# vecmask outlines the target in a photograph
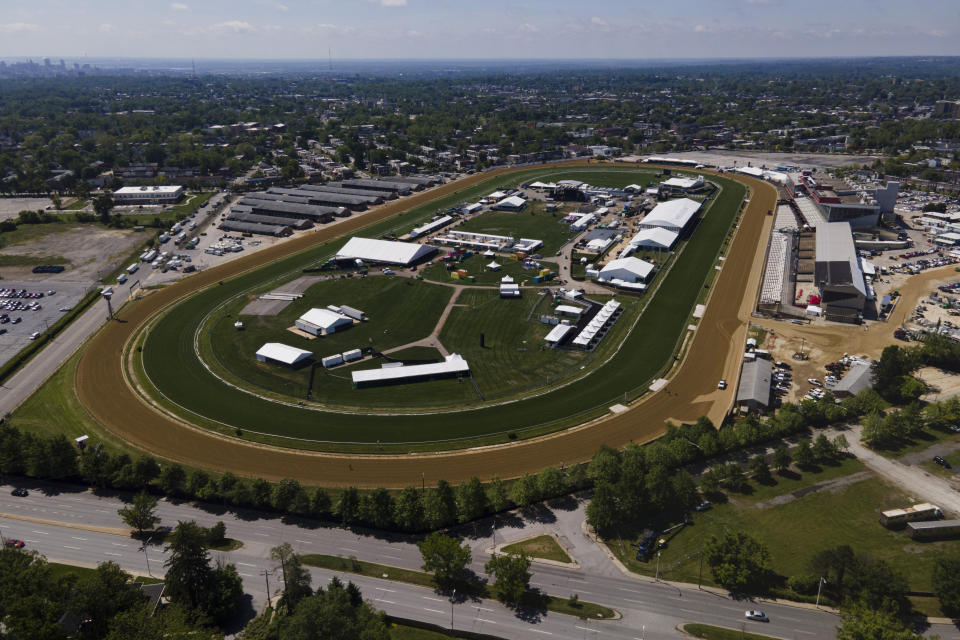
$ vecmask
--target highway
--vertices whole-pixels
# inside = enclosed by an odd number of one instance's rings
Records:
[[[624,574],[582,530],[584,502],[572,502],[569,506],[551,509],[536,521],[515,517],[501,521],[495,530],[489,520],[461,531],[473,548],[473,570],[481,576],[492,546],[546,532],[555,533],[579,563],[579,569],[535,563],[532,585],[549,594],[565,597],[575,593],[583,600],[608,605],[624,615],[616,621],[586,621],[559,614],[522,616],[494,601],[452,598],[421,587],[345,574],[340,578],[356,582],[370,601],[390,614],[450,626],[451,609],[455,627],[512,638],[674,638],[678,624],[694,621],[767,633],[784,638],[833,638],[840,619],[833,613],[809,607],[735,600],[722,592]],[[134,574],[161,576],[166,555],[161,545],[151,544],[142,552],[139,542],[130,538],[116,511],[124,503],[118,497],[102,496],[76,488],[37,484],[26,498],[12,497],[10,485],[0,485],[0,529],[5,537],[18,538],[53,561],[91,566],[110,559]],[[202,507],[163,500],[157,509],[163,525],[172,526],[179,520],[195,520],[206,527],[221,519],[226,523],[228,536],[243,541],[243,547],[230,553],[211,553],[235,564],[256,610],[261,610],[267,598],[264,570],[274,571],[269,577],[272,596],[281,580],[275,563],[269,559],[269,548],[287,541],[300,553],[319,553],[349,557],[411,569],[420,569],[420,554],[414,542],[402,536],[369,533],[308,523],[298,524],[290,520],[251,511],[228,511],[209,505]],[[769,624],[744,621],[744,610],[758,607],[770,616]],[[930,631],[944,638],[960,638],[956,628],[938,624]],[[314,586],[325,584],[335,572],[313,569]]]

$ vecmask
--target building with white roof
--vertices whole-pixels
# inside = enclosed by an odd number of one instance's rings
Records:
[[[576,328],[572,325],[562,324],[558,324],[544,337],[545,341],[549,344],[556,345],[563,341],[568,334]]]
[[[674,246],[679,236],[678,232],[662,227],[648,227],[640,230],[629,243],[629,246],[635,250],[641,248],[664,250],[669,250]]]
[[[659,184],[660,188],[670,193],[688,193],[695,192],[703,188],[706,184],[703,176],[701,175],[696,178],[680,177],[672,177]]]
[[[354,387],[358,388],[439,379],[451,377],[459,377],[469,373],[470,369],[466,360],[458,354],[451,354],[441,363],[435,363],[405,366],[401,363],[388,363],[379,369],[353,371],[351,374]]]
[[[650,263],[635,257],[627,257],[618,259],[612,260],[599,271],[599,279],[603,281],[622,280],[629,283],[641,282],[645,282],[654,270],[654,265]]]
[[[256,359],[261,362],[266,362],[270,361],[292,366],[307,360],[313,356],[312,352],[300,349],[280,343],[265,343],[256,353]]]
[[[113,199],[116,205],[165,204],[177,203],[184,195],[184,186],[166,185],[161,186],[130,186],[121,188],[113,192]]]
[[[694,218],[701,206],[700,202],[687,198],[682,198],[659,203],[639,224],[641,229],[658,227],[673,231],[679,234],[683,232]]]
[[[315,336],[328,335],[347,327],[353,325],[353,319],[343,314],[328,309],[312,308],[295,321],[295,326],[300,329]]]
[[[527,203],[524,199],[518,196],[509,196],[498,201],[493,207],[493,209],[507,211],[520,211],[524,209]]]
[[[858,323],[867,299],[867,290],[853,238],[851,226],[848,222],[821,223],[817,228],[815,246],[814,282],[821,294],[821,304],[828,320]]]
[[[376,263],[381,263],[407,266],[429,257],[436,252],[437,248],[429,245],[391,241],[358,237],[354,236],[336,254],[335,259],[339,260],[356,259]]]

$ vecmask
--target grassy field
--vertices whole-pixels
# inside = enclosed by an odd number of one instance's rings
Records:
[[[770,636],[748,632],[737,629],[732,629],[697,623],[688,623],[683,626],[683,631],[694,637],[706,640],[778,640],[777,638]]]
[[[319,554],[308,554],[300,557],[305,565],[412,584],[430,588],[436,588],[432,575],[424,572],[404,569],[342,557]],[[615,617],[617,612],[607,607],[589,602],[580,601],[575,604],[566,599],[552,596],[544,596],[530,593],[530,605],[550,611],[582,618],[607,619]],[[484,584],[476,584],[474,596],[484,598],[495,598],[495,588]]]
[[[505,553],[516,554],[525,553],[531,557],[566,563],[571,563],[572,560],[563,548],[552,536],[546,535],[542,535],[531,539],[504,546],[502,550]]]
[[[94,573],[95,569],[89,567],[85,567],[63,564],[61,563],[47,562],[55,579],[68,576],[75,576],[78,578],[84,577]],[[139,576],[134,576],[133,581],[148,584],[159,584],[165,582],[162,579]]]
[[[165,396],[176,399],[188,410],[249,431],[269,430],[279,435],[323,441],[400,443],[461,440],[495,442],[507,441],[509,433],[533,435],[577,423],[605,412],[609,400],[639,395],[672,357],[702,288],[698,285],[711,273],[716,253],[723,241],[745,193],[744,186],[722,178],[716,179],[724,187],[703,217],[699,227],[626,343],[599,370],[577,382],[577,394],[562,388],[507,405],[458,412],[455,421],[447,415],[390,416],[388,420],[374,415],[324,415],[318,421],[318,412],[278,405],[223,386],[194,358],[192,337],[196,323],[219,305],[249,291],[293,278],[303,267],[323,263],[342,242],[334,242],[301,252],[202,292],[178,304],[151,328],[150,339],[155,348],[144,349],[144,360],[154,382]],[[490,189],[536,178],[555,180],[586,177],[578,170],[534,170],[498,177],[420,207],[365,230],[363,234],[374,237],[392,232],[406,232],[414,223],[449,206],[488,193]],[[622,180],[634,182],[642,173],[630,168],[608,170]]]
[[[562,215],[556,212],[546,212],[544,202],[532,202],[521,212],[514,213],[510,212],[491,211],[475,217],[456,227],[457,230],[496,235],[537,239],[543,241],[543,247],[535,252],[545,256],[554,255],[575,233],[571,233],[569,225],[560,222]]]
[[[63,210],[74,211],[83,209],[89,204],[89,200],[85,199],[74,199],[74,201],[68,205],[62,208]]]
[[[515,282],[523,286],[532,284],[534,276],[538,275],[538,271],[524,268],[522,262],[503,256],[490,258],[475,254],[470,257],[456,264],[456,269],[465,269],[476,280],[472,282],[452,278],[446,268],[445,263],[439,262],[423,269],[423,276],[428,280],[457,284],[476,285],[498,285],[503,277],[508,275],[514,278]],[[543,268],[550,268],[555,274],[559,274],[559,268],[556,262],[539,261]],[[493,260],[502,266],[499,270],[493,271],[486,268]]]
[[[60,256],[41,256],[0,254],[0,267],[28,266],[47,265],[65,265],[71,263],[67,258]]]
[[[34,242],[38,239],[50,234],[63,233],[82,228],[86,225],[72,223],[52,222],[51,223],[29,224],[21,224],[17,226],[16,230],[0,233],[0,249],[12,246],[27,244]]]
[[[875,476],[842,480],[864,469],[860,461],[850,458],[835,466],[826,466],[818,473],[808,472],[774,475],[775,485],[754,485],[748,494],[730,494],[727,504],[715,504],[709,511],[694,514],[694,526],[685,527],[670,537],[660,559],[660,576],[669,580],[697,583],[700,566],[700,550],[712,535],[720,535],[725,531],[744,531],[766,544],[771,551],[771,567],[775,573],[785,577],[808,573],[811,557],[820,550],[848,544],[859,553],[888,562],[907,577],[912,591],[929,591],[932,566],[937,557],[957,547],[955,542],[913,542],[904,532],[885,529],[878,523],[879,511],[912,503],[910,498]],[[649,576],[656,572],[656,558],[647,563],[634,559],[635,545],[644,526],[656,529],[675,523],[665,520],[653,523],[638,522],[631,530],[622,530],[623,537],[609,541],[610,548],[632,570]],[[833,479],[840,481],[839,485],[808,493],[811,486]],[[705,585],[714,584],[708,567],[704,567],[702,579]]]
[[[352,349],[372,347],[376,352],[399,346],[427,337],[436,325],[453,292],[451,288],[399,277],[377,276],[376,277],[324,280],[312,285],[299,300],[294,301],[276,316],[256,316],[239,314],[248,301],[244,298],[229,308],[233,310],[216,317],[209,326],[210,348],[221,372],[268,391],[299,398],[305,396],[311,380],[311,368],[307,366],[295,369],[274,363],[259,363],[253,355],[266,342],[278,342],[313,352],[315,360]],[[314,400],[341,405],[360,404],[367,406],[401,406],[429,401],[430,392],[419,393],[400,386],[353,390],[348,370],[379,367],[380,361],[359,363],[330,370],[316,368],[313,377],[312,396]],[[351,306],[364,312],[369,319],[330,335],[309,340],[288,330],[299,316],[314,307],[323,308],[330,304]],[[238,316],[245,328],[239,332],[233,325]]]

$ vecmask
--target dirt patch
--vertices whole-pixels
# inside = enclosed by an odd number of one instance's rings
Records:
[[[5,267],[2,272],[4,279],[31,280],[57,282],[95,282],[115,268],[117,261],[127,256],[139,244],[146,240],[146,234],[127,230],[105,229],[92,225],[77,225],[62,231],[55,226],[53,232],[34,239],[27,243],[9,246],[3,249],[3,254],[18,256],[60,256],[68,260],[67,270],[60,274],[33,274],[31,267]]]
[[[916,376],[924,382],[931,390],[920,398],[926,401],[933,401],[944,400],[955,396],[960,395],[960,375],[948,372],[932,367],[923,367],[917,371]]]

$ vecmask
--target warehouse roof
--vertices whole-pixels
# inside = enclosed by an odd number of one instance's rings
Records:
[[[865,283],[853,237],[850,222],[836,222],[817,225],[815,248],[815,278],[817,285],[840,285],[849,284],[856,288],[861,294],[866,295]]]
[[[700,208],[701,202],[687,198],[680,199],[670,200],[659,204],[640,222],[641,226],[654,226],[683,230]]]
[[[279,225],[284,226],[299,227],[312,224],[309,220],[276,216],[263,215],[248,213],[241,211],[233,211],[228,215],[227,220],[237,220],[235,221],[263,224],[275,226]]]
[[[381,381],[398,380],[437,375],[460,373],[469,373],[469,364],[458,354],[451,354],[441,363],[437,363],[403,366],[394,366],[378,369],[355,371],[351,374],[354,383],[375,382]]]
[[[383,263],[408,265],[437,251],[434,246],[412,243],[408,243],[358,237],[352,237],[336,255],[336,259],[359,259]]]
[[[265,224],[235,220],[228,220],[220,223],[219,228],[225,231],[237,231],[243,233],[254,233],[277,236],[282,235],[290,231],[290,226]]]
[[[645,280],[654,269],[654,265],[650,263],[635,257],[628,257],[612,260],[599,271],[601,279],[609,279],[615,277],[617,271],[625,270],[631,274],[635,275],[637,279]]]
[[[337,193],[367,198],[368,203],[373,204],[381,204],[385,197],[392,197],[391,193],[381,191],[379,192],[365,189],[355,188],[349,188],[326,185],[300,185],[299,190],[322,193]]]
[[[275,212],[320,219],[335,215],[340,215],[346,212],[345,207],[330,207],[318,205],[244,198],[238,202],[238,205],[248,207],[255,212]]]
[[[526,205],[526,201],[518,196],[509,196],[500,200],[495,204],[495,208],[522,208]]]
[[[737,395],[737,402],[743,402],[752,401],[764,407],[770,405],[772,363],[768,360],[759,358],[752,361],[748,361],[743,364]]]
[[[872,386],[874,380],[874,376],[871,363],[855,362],[851,365],[850,369],[834,387],[832,392],[836,395],[856,395],[861,391]]]
[[[684,189],[691,189],[701,185],[705,182],[702,175],[697,178],[674,177],[669,179],[660,184],[671,188]]]
[[[312,352],[300,349],[280,343],[265,343],[256,353],[257,356],[283,363],[284,364],[291,365],[306,359],[312,356]]]
[[[360,196],[322,191],[312,191],[300,189],[294,189],[278,188],[274,187],[267,192],[288,195],[302,198],[306,198],[312,203],[317,203],[331,205],[348,205],[359,206],[369,204],[369,196]]]
[[[312,308],[298,318],[298,320],[318,327],[325,330],[330,328],[349,323],[352,324],[353,320],[345,315],[323,308]]]
[[[569,332],[575,328],[573,325],[558,324],[544,337],[545,341],[549,343],[559,343]]]
[[[174,194],[183,189],[183,186],[169,185],[163,185],[159,186],[131,186],[123,187],[114,191],[114,195],[122,195],[146,193],[150,193],[158,195],[165,194]]]

